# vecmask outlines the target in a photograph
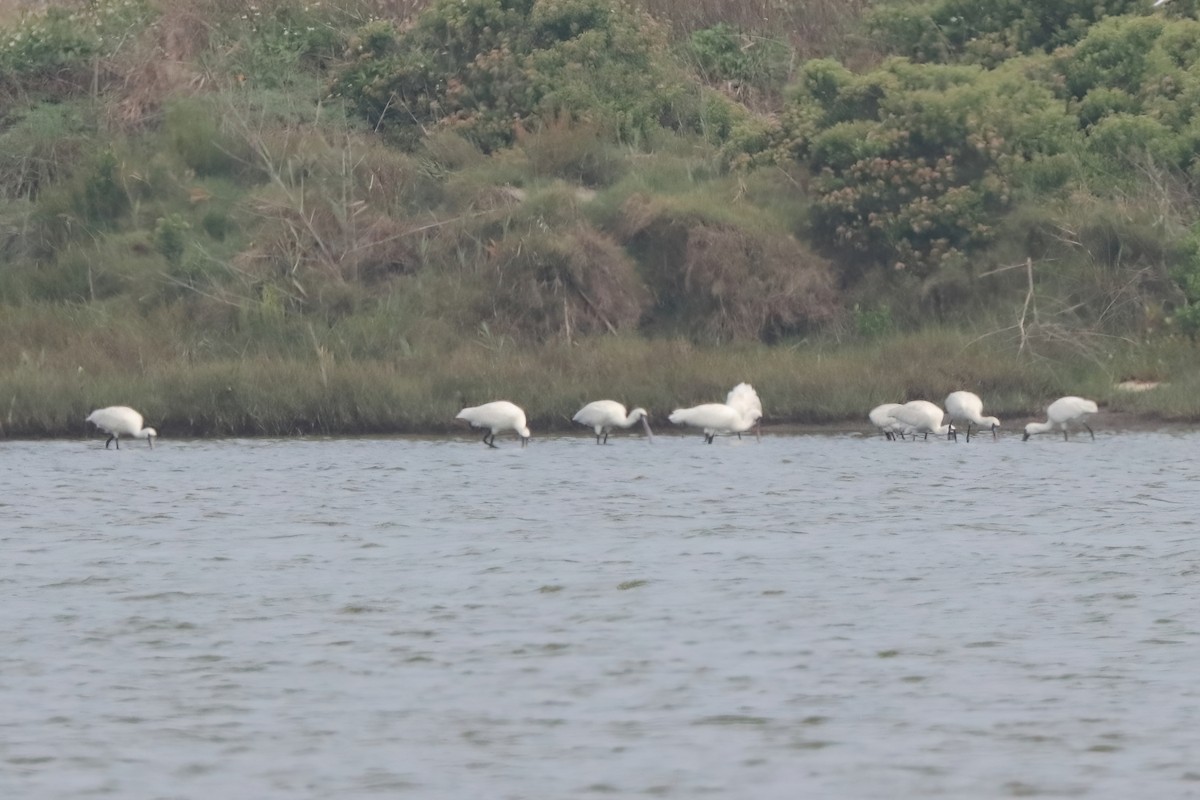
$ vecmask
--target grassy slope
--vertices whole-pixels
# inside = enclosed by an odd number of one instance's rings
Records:
[[[980,338],[999,322],[860,336],[846,317],[808,339],[769,346],[756,344],[699,345],[665,328],[654,338],[633,336],[547,337],[539,343],[483,325],[471,306],[487,306],[486,275],[476,263],[449,270],[445,260],[466,258],[443,239],[420,239],[438,265],[377,285],[299,273],[309,295],[338,296],[344,310],[280,315],[258,281],[227,281],[209,288],[213,296],[178,290],[172,270],[155,250],[155,220],[176,213],[187,223],[195,253],[226,263],[253,249],[264,228],[234,225],[228,239],[203,239],[207,210],[219,203],[233,219],[277,222],[284,218],[267,178],[205,178],[188,169],[179,134],[151,127],[113,136],[126,172],[164,186],[134,197],[130,222],[114,233],[73,241],[52,259],[28,256],[8,278],[12,302],[0,310],[0,432],[7,436],[80,435],[89,409],[116,403],[136,405],[165,436],[448,431],[459,406],[505,397],[526,407],[535,430],[567,429],[572,412],[587,400],[609,397],[644,406],[660,421],[676,406],[721,399],[730,386],[745,379],[760,389],[770,423],[863,423],[867,409],[881,402],[940,398],[953,389],[968,388],[985,396],[988,410],[1003,417],[1031,415],[1059,394],[1089,395],[1108,407],[1161,419],[1200,420],[1195,348],[1185,340],[1168,338],[1138,343],[1112,338],[1071,345],[1036,339],[1032,356],[1007,335]],[[659,153],[626,153],[633,170],[617,176],[592,217],[618,214],[624,186],[687,198],[674,205],[710,204],[712,218],[733,213],[724,177],[704,184],[708,155],[683,164],[676,154],[686,143]],[[468,153],[440,191],[465,197],[467,209],[495,185],[516,184],[534,192],[557,179],[539,172],[529,149],[483,162]],[[1167,380],[1170,385],[1141,395],[1119,392],[1114,384],[1129,377]],[[294,128],[279,128],[259,138],[301,151]],[[485,251],[489,228],[465,229],[461,242]],[[778,227],[780,204],[767,198],[761,218]],[[406,162],[393,164],[401,183],[419,193],[420,181],[406,179]],[[67,186],[59,192],[60,205],[79,189]],[[671,186],[686,171],[685,189]],[[196,188],[211,198],[195,203]]]

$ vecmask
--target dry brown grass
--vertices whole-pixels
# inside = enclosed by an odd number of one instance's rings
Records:
[[[542,339],[563,338],[570,341],[574,336],[620,332],[635,327],[649,300],[630,258],[611,238],[581,222],[569,228],[543,231],[535,229],[510,235],[492,244],[489,256],[490,303],[495,317],[506,329],[533,332]]]
[[[703,333],[710,339],[774,339],[782,335],[812,328],[833,318],[840,311],[831,265],[791,236],[779,234],[767,235],[700,225],[689,230],[683,262],[681,294],[698,307]]]
[[[143,128],[158,114],[168,97],[214,88],[196,58],[208,47],[211,27],[202,4],[160,2],[161,14],[140,39],[129,46],[109,66],[109,70],[121,77],[114,83],[115,95],[106,105],[110,122],[120,130],[131,131]]]
[[[719,196],[690,194],[673,197],[653,196],[637,193],[626,199],[614,227],[623,243],[639,253],[645,277],[658,302],[654,313],[660,320],[687,324],[690,332],[710,341],[745,339],[772,340],[806,331],[834,318],[841,311],[831,265],[783,229],[781,221],[758,209],[739,208],[737,203],[721,203]]]
[[[59,7],[67,8],[82,5],[76,0],[0,0],[0,25],[7,25],[19,19],[24,15],[44,13],[48,8]]]

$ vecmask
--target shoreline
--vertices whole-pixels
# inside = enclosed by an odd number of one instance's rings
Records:
[[[173,438],[161,428],[158,441],[214,441],[239,439],[258,440],[353,439],[405,439],[418,441],[469,440],[481,437],[474,430],[451,425],[443,429],[416,431],[339,432],[335,431],[299,432],[290,434],[256,433],[188,434]],[[1200,420],[1167,420],[1152,414],[1102,410],[1089,419],[1098,436],[1103,432],[1122,433],[1200,430]],[[762,425],[763,437],[858,435],[865,437],[883,436],[865,419],[862,423],[855,420],[819,423],[783,422]],[[105,436],[93,430],[83,431],[68,431],[31,436],[7,436],[0,434],[0,442],[103,441]],[[583,425],[555,426],[539,430],[532,424],[533,438],[595,438]],[[1000,438],[1020,436],[1026,423],[1045,419],[1032,416],[1016,416],[1011,423],[1001,425]],[[697,429],[673,426],[654,429],[654,438],[686,438],[699,435]],[[640,440],[646,437],[640,432],[625,434],[618,430],[614,435],[614,443],[625,439]],[[144,445],[141,440],[127,439],[126,447]],[[985,439],[987,431],[973,435]],[[753,439],[753,433],[747,433],[742,438]]]

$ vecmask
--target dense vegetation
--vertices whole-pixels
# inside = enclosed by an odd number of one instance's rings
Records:
[[[1110,407],[1169,418],[1200,419],[1195,339],[1200,331],[1200,27],[1192,0],[1152,10],[1147,0],[968,3],[964,0],[722,3],[598,0],[453,0],[374,2],[95,0],[26,15],[0,5],[0,430],[5,435],[81,433],[87,409],[116,402],[138,406],[164,434],[439,430],[461,405],[506,396],[529,409],[535,428],[564,427],[581,402],[607,395],[663,413],[678,404],[715,399],[741,379],[758,385],[771,422],[859,419],[873,403],[975,389],[1001,415],[1029,414],[1057,393],[1088,393]],[[1114,387],[1130,377],[1169,384],[1135,396]]]

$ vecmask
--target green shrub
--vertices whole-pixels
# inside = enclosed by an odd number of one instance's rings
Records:
[[[232,230],[233,226],[228,214],[224,209],[211,209],[206,211],[201,221],[201,227],[209,237],[217,241],[223,241]]]
[[[333,93],[349,100],[374,126],[409,146],[431,131],[450,130],[462,133],[487,152],[511,145],[519,128],[530,130],[559,117],[588,119],[622,140],[642,142],[660,125],[697,127],[700,115],[695,91],[689,91],[681,73],[668,61],[663,34],[644,14],[600,0],[437,0],[420,15],[414,28],[396,31],[393,42],[375,24],[358,36],[358,56],[335,76]]]
[[[1073,48],[1064,52],[1060,59],[1067,89],[1072,97],[1081,98],[1093,88],[1102,87],[1121,89],[1129,93],[1136,93],[1141,87],[1151,65],[1150,54],[1166,23],[1162,19],[1152,18],[1116,18],[1103,21],[1089,29],[1086,36]]]
[[[224,54],[217,61],[224,72],[231,74],[239,83],[246,82],[258,89],[295,88],[304,78],[304,73],[318,71],[339,57],[347,45],[347,39],[341,34],[342,24],[335,15],[339,13],[337,4],[301,3],[294,0],[284,0],[276,3],[248,4],[239,18],[221,18],[217,27],[214,51]]]
[[[747,86],[774,95],[781,90],[789,75],[792,58],[791,49],[784,40],[749,34],[723,23],[694,32],[689,39],[688,53],[703,77],[710,83],[722,82]]]
[[[82,175],[82,191],[74,195],[72,206],[79,218],[90,223],[103,226],[111,226],[128,212],[130,204],[128,195],[124,187],[124,176],[122,172],[122,165],[116,154],[110,150],[100,153],[93,162],[91,170]]]
[[[72,169],[88,150],[96,135],[96,126],[89,113],[78,103],[39,104],[20,110],[12,109],[9,125],[0,132],[0,198],[36,198],[42,190],[69,175]]]
[[[855,305],[854,310],[854,324],[856,332],[860,337],[869,339],[878,338],[891,333],[894,327],[890,308],[886,305],[871,309],[865,309]]]
[[[164,122],[165,133],[172,147],[183,163],[200,175],[217,175],[234,173],[240,167],[233,142],[221,131],[221,121],[224,116],[213,98],[195,97],[185,97],[172,100],[166,104]]]
[[[1095,87],[1086,93],[1074,109],[1082,126],[1086,127],[1095,125],[1107,117],[1117,114],[1136,113],[1140,104],[1128,91],[1119,88]]]
[[[88,88],[94,76],[94,59],[110,57],[132,37],[141,32],[154,16],[144,0],[98,0],[78,7],[51,6],[42,13],[27,14],[12,26],[0,30],[0,88],[56,92],[79,91]]]
[[[1180,168],[1185,166],[1194,153],[1191,142],[1177,135],[1159,122],[1148,117],[1120,113],[1108,116],[1092,127],[1087,140],[1088,150],[1106,159],[1109,164],[1134,164],[1148,156],[1151,162],[1162,166]]]
[[[154,232],[154,242],[156,250],[162,255],[171,267],[178,267],[182,261],[187,243],[187,233],[192,226],[178,213],[173,213],[166,217],[161,217],[157,220]]]
[[[881,3],[868,15],[867,24],[877,37],[893,51],[920,61],[968,61],[992,66],[1017,55],[1052,51],[1059,46],[1072,44],[1084,36],[1091,26],[1107,17],[1141,12],[1146,7],[1141,0],[1047,0],[1037,3],[1028,3],[1021,0],[999,0],[983,4],[970,0],[920,0],[916,2]]]
[[[813,236],[832,249],[855,254],[844,275],[852,281],[874,266],[913,271],[923,279],[991,245],[996,217],[1010,205],[1015,182],[1025,166],[1058,155],[1072,144],[1074,125],[1049,89],[1030,80],[1021,68],[1004,68],[986,72],[977,68],[916,65],[892,60],[873,73],[856,78],[829,62],[810,64],[802,72],[793,105],[783,117],[782,148],[808,168],[815,197],[810,211]]]

